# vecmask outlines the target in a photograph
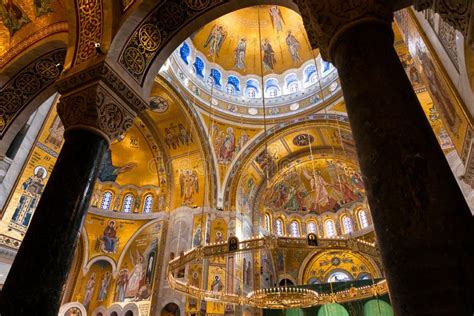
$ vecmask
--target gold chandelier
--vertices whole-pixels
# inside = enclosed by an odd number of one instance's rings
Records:
[[[197,247],[183,253],[169,262],[167,269],[167,279],[171,288],[186,295],[203,301],[252,306],[258,308],[271,309],[304,308],[331,303],[340,303],[358,300],[379,295],[384,295],[389,291],[385,280],[370,285],[358,287],[352,287],[346,290],[325,294],[319,293],[310,289],[293,286],[281,286],[255,290],[247,294],[228,293],[224,290],[218,291],[206,290],[205,285],[195,286],[186,281],[176,280],[174,272],[185,269],[188,264],[195,262],[202,262],[229,255],[259,250],[292,249],[305,249],[309,250],[328,249],[350,250],[372,256],[378,256],[378,251],[374,244],[361,239],[347,239],[343,237],[339,237],[328,239],[315,239],[316,235],[310,233],[307,238],[303,237],[281,237],[273,236],[255,237],[241,242],[235,237],[230,237],[227,242],[219,242]]]
[[[319,294],[315,291],[310,289],[294,287],[272,287],[274,288],[262,289],[250,292],[247,296],[247,298],[251,305],[258,308],[272,309],[301,308],[310,307],[316,305],[319,300]]]

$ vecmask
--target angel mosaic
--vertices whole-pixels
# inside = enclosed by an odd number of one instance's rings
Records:
[[[227,36],[227,31],[225,31],[223,26],[215,24],[213,27],[204,45],[204,48],[208,48],[208,56],[211,57],[219,57],[219,52],[221,48],[223,43]]]
[[[179,171],[180,195],[183,199],[182,204],[185,205],[192,205],[194,202],[193,195],[199,192],[198,174],[196,170],[185,169]]]
[[[275,28],[277,32],[281,32],[285,23],[283,18],[282,13],[279,7],[275,5],[271,5],[273,6],[270,6],[269,13],[272,23],[274,30]]]

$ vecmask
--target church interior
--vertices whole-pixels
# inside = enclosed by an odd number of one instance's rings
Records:
[[[431,315],[461,316],[474,314],[474,145],[474,0],[361,0],[276,0],[272,1],[172,0],[1,0],[0,13],[0,315],[119,316],[260,316],[285,315],[350,316]]]

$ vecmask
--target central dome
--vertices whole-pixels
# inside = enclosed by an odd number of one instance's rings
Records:
[[[225,116],[230,119],[247,119],[260,121],[264,117],[275,119],[286,118],[323,105],[340,91],[337,73],[334,67],[321,59],[318,50],[311,50],[301,16],[296,12],[290,9],[273,5],[261,5],[247,8],[232,12],[213,21],[196,31],[175,50],[160,72],[166,78],[179,90],[186,93],[190,102],[202,109]],[[265,114],[263,105],[265,98]]]
[[[306,35],[301,16],[293,10],[284,7],[272,6],[261,6],[242,9],[226,15],[208,24],[194,33],[190,38],[196,50],[206,56],[208,61],[218,64],[226,71],[235,71],[243,75],[253,74],[258,75],[272,73],[281,74],[290,69],[301,67],[305,61],[313,60],[313,54]],[[263,53],[259,49],[261,44]]]

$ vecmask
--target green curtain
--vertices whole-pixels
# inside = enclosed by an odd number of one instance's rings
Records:
[[[364,304],[364,316],[394,316],[393,311],[391,305],[386,302],[382,300],[374,299],[369,301]]]
[[[317,315],[318,316],[349,316],[349,314],[345,308],[342,305],[334,303],[332,304],[326,304],[320,307],[319,311]]]

